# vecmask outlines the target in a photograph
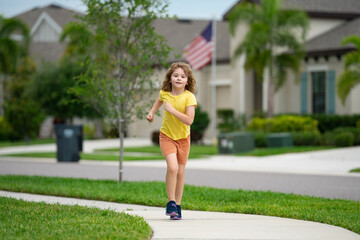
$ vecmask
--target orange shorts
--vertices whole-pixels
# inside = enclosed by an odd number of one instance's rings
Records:
[[[190,150],[190,135],[186,138],[175,140],[172,139],[166,135],[164,133],[160,132],[159,140],[160,144],[160,148],[163,156],[164,156],[164,158],[168,155],[176,152],[178,164],[186,165]]]

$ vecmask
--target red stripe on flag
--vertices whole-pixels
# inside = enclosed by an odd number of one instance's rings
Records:
[[[210,62],[211,62],[212,58],[213,46],[213,42],[212,40],[208,42],[202,35],[195,37],[184,49],[183,53],[183,57],[188,61],[195,71],[200,69]]]

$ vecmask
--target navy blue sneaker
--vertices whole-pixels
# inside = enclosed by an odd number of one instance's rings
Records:
[[[178,215],[178,213],[175,201],[169,201],[166,206],[166,215],[169,216],[174,216]]]
[[[181,220],[182,219],[181,212],[181,205],[176,205],[178,214],[174,216],[171,216],[170,219],[173,220]]]

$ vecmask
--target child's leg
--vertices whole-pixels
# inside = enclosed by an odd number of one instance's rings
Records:
[[[170,154],[165,157],[167,164],[166,183],[166,189],[168,197],[168,201],[176,201],[175,195],[176,196],[177,178],[179,167],[177,160],[176,152],[172,154]]]
[[[177,205],[181,205],[181,200],[183,195],[184,183],[185,169],[185,165],[181,164],[179,164],[178,167],[177,179],[176,186],[176,190],[175,195],[176,203]]]

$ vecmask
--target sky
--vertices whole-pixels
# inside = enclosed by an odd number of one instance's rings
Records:
[[[216,19],[222,19],[222,17],[238,0],[168,0],[169,3],[168,12],[170,16],[176,15],[180,18],[187,19],[211,19],[215,15]],[[32,9],[36,7],[42,7],[53,3],[67,8],[81,12],[85,12],[86,8],[81,0],[0,0],[0,14],[6,17],[11,17]]]

